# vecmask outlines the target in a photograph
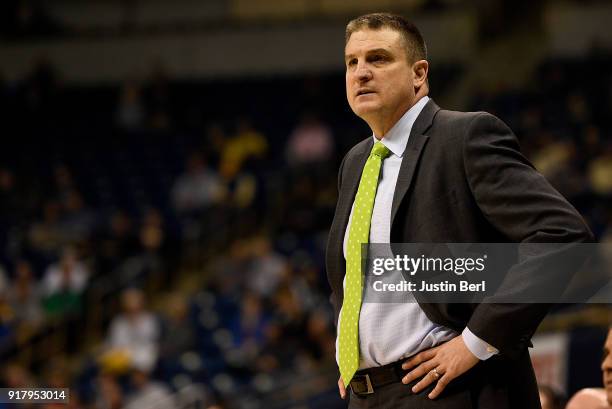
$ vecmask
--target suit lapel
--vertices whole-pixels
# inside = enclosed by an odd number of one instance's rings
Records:
[[[425,106],[417,118],[412,127],[411,133],[403,157],[396,185],[392,204],[391,223],[392,227],[397,212],[404,197],[409,189],[421,154],[430,136],[423,134],[431,125],[436,114],[440,109],[432,99]]]
[[[346,168],[342,171],[346,175],[339,194],[338,213],[338,224],[340,236],[340,247],[342,255],[342,248],[344,233],[346,229],[348,222],[352,205],[356,194],[363,169],[373,145],[373,141],[371,139],[364,145],[364,149],[356,155],[355,159],[346,163]]]
[[[344,236],[348,222],[353,201],[357,191],[363,168],[371,150],[373,143],[371,139],[363,144],[363,146],[353,157],[346,161],[342,170],[342,183],[334,218],[330,231],[327,263],[328,276],[336,297],[333,301],[336,308],[335,312],[338,314],[343,301],[343,286],[342,282],[345,274],[345,266],[343,254],[343,246]],[[339,319],[336,314],[335,319]]]

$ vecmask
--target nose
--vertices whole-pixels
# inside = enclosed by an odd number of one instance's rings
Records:
[[[362,82],[366,82],[372,79],[372,74],[371,70],[367,67],[367,65],[362,62],[359,62],[356,72],[356,76],[359,81]]]
[[[611,372],[612,374],[612,354],[608,353],[608,354],[604,360],[603,361],[601,367],[602,371],[607,372]]]

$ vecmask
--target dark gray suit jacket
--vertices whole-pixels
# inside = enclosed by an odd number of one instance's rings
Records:
[[[520,152],[518,142],[510,129],[498,118],[483,112],[466,113],[442,110],[430,99],[415,122],[403,158],[393,199],[391,221],[391,242],[442,243],[556,243],[593,241],[592,234],[579,214],[534,168]],[[500,350],[499,355],[478,364],[471,372],[480,373],[483,383],[481,396],[473,397],[484,405],[495,402],[495,408],[523,408],[540,407],[536,386],[527,348],[531,338],[550,306],[546,304],[432,304],[416,298],[429,320],[461,332],[467,325],[474,334]],[[363,167],[373,144],[372,138],[368,137],[351,149],[343,159],[339,172],[339,198],[329,235],[326,258],[327,275],[332,290],[331,301],[334,308],[336,323],[342,302],[345,265],[342,246],[345,231]]]

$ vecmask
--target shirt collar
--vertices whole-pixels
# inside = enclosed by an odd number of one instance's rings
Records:
[[[402,157],[406,148],[413,124],[420,113],[429,100],[429,96],[424,96],[406,112],[404,114],[400,119],[387,133],[382,139],[381,141],[395,156]],[[375,143],[377,140],[373,133],[372,137]]]

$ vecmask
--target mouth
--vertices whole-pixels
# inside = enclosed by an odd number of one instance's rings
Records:
[[[357,97],[364,95],[372,94],[376,93],[374,91],[367,89],[360,89],[356,94]]]

